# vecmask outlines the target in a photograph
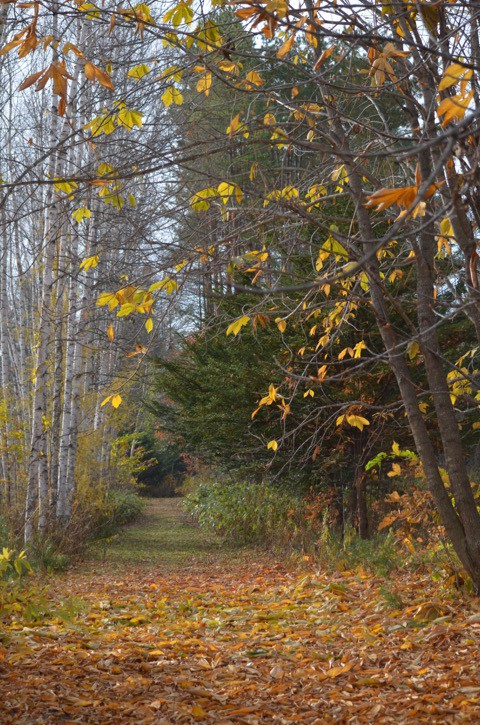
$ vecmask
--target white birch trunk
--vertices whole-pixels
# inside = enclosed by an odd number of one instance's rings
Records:
[[[45,247],[43,262],[42,295],[38,333],[39,341],[36,361],[34,398],[33,405],[31,439],[28,472],[28,483],[25,507],[25,543],[31,543],[35,532],[35,517],[38,511],[38,532],[43,535],[47,527],[48,511],[48,449],[47,426],[47,389],[50,377],[49,360],[50,345],[52,334],[52,321],[51,312],[52,293],[55,282],[54,270],[58,236],[60,231],[58,203],[55,197],[55,192],[52,184],[47,195]],[[52,94],[49,140],[51,152],[49,167],[50,179],[58,177],[58,101],[56,96]],[[52,34],[55,38],[57,34],[57,18],[54,14]],[[54,61],[57,53],[54,51]]]

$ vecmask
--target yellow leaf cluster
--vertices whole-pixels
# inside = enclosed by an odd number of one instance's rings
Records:
[[[250,320],[250,316],[244,315],[233,322],[227,327],[226,334],[227,336],[231,334],[236,336],[245,325],[247,325]]]
[[[179,90],[172,86],[168,86],[161,98],[164,106],[168,108],[172,103],[181,106],[183,103],[183,96]]]
[[[350,426],[355,427],[362,431],[364,427],[370,425],[370,423],[367,419],[362,416],[358,415],[350,415],[346,414],[338,417],[336,421],[336,426],[340,426],[345,420]]]
[[[88,219],[91,218],[91,210],[87,208],[80,208],[72,212],[72,217],[76,222],[80,224],[84,219]]]
[[[457,122],[462,120],[474,95],[474,89],[467,93],[463,92],[443,99],[440,103],[437,109],[437,114],[439,117],[443,116],[441,123],[442,127],[453,121]]]
[[[118,394],[114,394],[109,396],[108,396],[102,401],[101,406],[102,407],[105,405],[110,402],[112,406],[116,409],[119,407],[122,402],[122,397]]]
[[[128,77],[133,78],[136,80],[139,80],[146,75],[150,73],[149,67],[145,64],[140,64],[135,66],[128,71]]]
[[[473,70],[458,62],[454,62],[447,67],[444,72],[438,88],[439,92],[448,88],[456,84],[462,80],[470,80],[473,74]]]
[[[80,265],[80,269],[87,271],[94,268],[98,265],[99,258],[98,255],[93,255],[83,260]]]

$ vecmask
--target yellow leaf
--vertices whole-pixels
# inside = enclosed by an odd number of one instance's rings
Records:
[[[235,185],[235,199],[237,203],[237,204],[241,204],[243,197],[243,192],[239,186],[237,185]]]
[[[417,186],[411,186],[409,187],[403,187],[396,189],[389,189],[383,188],[372,194],[366,197],[369,201],[364,205],[367,207],[376,207],[376,211],[381,211],[395,204],[397,204],[406,208],[412,204],[417,195]]]
[[[95,305],[99,306],[103,306],[108,305],[112,309],[118,305],[118,301],[114,293],[105,292],[105,293],[100,294]]]
[[[449,218],[445,217],[439,224],[441,234],[437,237],[437,241],[438,249],[437,247],[438,254],[440,258],[444,258],[446,254],[451,254],[451,242],[454,238],[454,231],[451,223]]]
[[[340,666],[332,668],[325,673],[328,678],[333,679],[338,677],[344,674],[349,672],[352,668],[354,664],[353,662],[349,662],[344,667]]]
[[[120,309],[117,314],[117,317],[122,317],[127,316],[134,312],[136,308],[135,304],[128,302],[121,304]]]
[[[366,349],[366,345],[364,341],[362,340],[355,345],[353,349],[354,351],[354,358],[360,358],[362,350]]]
[[[392,463],[392,468],[387,474],[388,477],[393,477],[397,476],[401,474],[401,468],[399,464],[397,463]]]
[[[179,106],[183,105],[183,96],[180,91],[176,90],[178,89],[173,88],[172,91],[172,99],[175,104]]]
[[[208,70],[199,80],[197,83],[196,89],[198,93],[204,93],[208,97],[212,83],[212,73]]]
[[[69,195],[78,188],[78,184],[73,181],[67,182],[69,181],[56,180],[54,187],[57,192],[62,192]]]
[[[163,101],[164,106],[168,108],[172,103],[173,101],[173,89],[170,85],[161,96],[162,103]]]
[[[114,396],[110,395],[102,401],[101,406],[102,407],[108,403],[112,398]]]
[[[366,292],[370,291],[369,290],[369,282],[367,274],[364,271],[360,276],[360,285],[362,289]]]
[[[347,415],[347,422],[353,427],[357,427],[361,432],[365,426],[370,425],[369,421],[365,418],[361,416],[355,415]]]
[[[115,336],[114,329],[112,324],[110,324],[108,328],[107,333],[108,338],[110,341],[111,342],[113,341]]]
[[[276,119],[274,115],[270,112],[267,112],[265,116],[263,121],[264,125],[268,125],[267,126],[276,124]]]
[[[218,193],[224,205],[227,204],[230,198],[235,192],[235,185],[231,184],[227,182],[221,182],[217,188]]]
[[[122,108],[118,114],[117,119],[117,125],[121,125],[125,127],[128,131],[132,130],[134,126],[141,128],[143,124],[143,114],[140,112],[132,109]]]
[[[119,407],[122,402],[122,397],[118,394],[117,394],[113,396],[111,402],[113,407],[116,409]]]
[[[346,348],[345,348],[339,353],[338,358],[339,360],[343,360],[348,352],[351,358],[354,354],[354,353],[353,349],[349,347]]]
[[[265,81],[264,81],[258,73],[254,70],[252,70],[247,74],[246,79],[249,85],[258,86],[259,86],[263,85]]]
[[[250,320],[250,317],[246,315],[239,318],[233,322],[229,325],[226,331],[227,336],[231,334],[236,336],[245,325],[247,325]]]
[[[85,219],[91,218],[91,210],[87,208],[80,208],[75,210],[72,214],[72,218],[78,223],[80,223]]]
[[[145,328],[147,332],[147,333],[151,333],[151,332],[153,328],[153,322],[152,318],[148,318],[145,323]]]
[[[315,63],[312,70],[314,72],[318,71],[321,66],[322,66],[326,59],[328,59],[334,51],[336,47],[337,46],[331,46],[331,47],[323,51],[322,53]]]
[[[420,347],[419,343],[415,341],[412,341],[408,343],[407,348],[407,352],[410,359],[411,360],[413,360],[417,357],[420,352]]]
[[[472,89],[469,93],[465,95],[461,93],[453,96],[450,96],[442,100],[437,109],[437,116],[444,116],[441,125],[443,126],[447,125],[450,121],[459,121],[463,118],[468,107],[474,95],[474,90]]]
[[[226,132],[231,139],[233,136],[241,126],[240,118],[240,114],[237,114],[231,121],[229,126],[227,127]]]
[[[458,82],[462,78],[467,80],[471,78],[473,73],[472,69],[466,68],[462,63],[454,62],[448,66],[445,70],[438,88],[439,91],[445,90]]]
[[[282,333],[285,331],[287,324],[285,320],[279,317],[275,319],[275,321],[280,332]]]
[[[194,705],[191,712],[192,716],[198,720],[207,718],[207,714],[203,708],[199,705]]]
[[[150,72],[149,67],[145,64],[141,64],[134,67],[129,70],[127,76],[139,80]]]
[[[96,267],[98,264],[99,259],[98,255],[94,255],[82,261],[80,265],[80,269],[87,271],[92,268],[92,269]]]
[[[169,295],[178,289],[178,285],[176,281],[169,277],[165,277],[164,279],[158,282],[152,284],[149,288],[149,293],[157,290],[165,290]]]
[[[278,448],[278,444],[276,440],[271,440],[267,445],[267,449],[272,449],[270,450],[276,451]]]
[[[282,45],[279,49],[277,53],[277,58],[281,59],[287,55],[291,49],[292,49],[295,38],[295,34],[292,34]]]
[[[214,187],[209,187],[199,191],[190,199],[190,203],[193,209],[197,211],[204,211],[210,209],[210,202],[206,200],[217,195],[217,191]]]

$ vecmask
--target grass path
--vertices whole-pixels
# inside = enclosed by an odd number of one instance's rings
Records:
[[[83,564],[51,579],[47,593],[33,593],[4,617],[5,626],[0,631],[0,722],[10,725],[47,725],[85,723],[96,725],[164,725],[203,722],[221,725],[287,723],[415,724],[480,723],[480,602],[434,583],[429,575],[397,573],[387,582],[360,570],[334,574],[289,567],[250,551],[221,550],[183,517],[177,500],[151,500],[144,518],[112,542],[105,554],[97,549]]]
[[[223,561],[234,562],[245,558],[245,553],[240,550],[221,546],[192,523],[182,509],[182,500],[177,498],[167,499],[150,499],[143,515],[138,521],[125,529],[103,548],[98,548],[90,553],[93,561],[103,561],[109,570],[131,566],[163,570],[178,570]]]

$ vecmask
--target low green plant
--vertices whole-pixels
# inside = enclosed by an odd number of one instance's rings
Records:
[[[380,588],[380,594],[386,605],[393,610],[402,609],[405,605],[401,595],[398,591],[385,585]]]
[[[347,527],[342,537],[325,525],[322,530],[318,545],[317,558],[324,566],[342,570],[362,568],[371,571],[380,576],[385,577],[393,570],[401,565],[401,552],[392,533],[379,533],[368,539],[362,539],[353,527]]]
[[[43,539],[35,542],[32,547],[31,558],[33,566],[47,573],[66,571],[69,563],[69,556],[61,549],[61,543],[55,541],[51,539]]]
[[[202,528],[208,530],[234,545],[286,546],[298,540],[298,530],[297,517],[292,517],[292,511],[302,505],[299,499],[295,500],[292,496],[271,485],[248,482],[207,482],[201,484],[185,498],[184,505],[189,514],[196,518]]]
[[[343,534],[332,523],[330,509],[315,500],[297,497],[270,484],[258,484],[250,482],[217,482],[202,482],[196,490],[188,494],[184,501],[185,508],[198,522],[202,528],[222,537],[227,542],[236,545],[259,545],[291,552],[298,552],[325,567],[340,570],[361,568],[372,571],[381,576],[386,576],[401,564],[401,551],[396,545],[393,533],[378,533],[368,540],[362,539],[353,527],[347,527]]]
[[[120,527],[128,524],[132,522],[140,516],[144,507],[144,501],[134,492],[111,489],[105,492],[104,496],[97,504],[93,513],[93,519],[91,529],[91,538],[96,539],[110,538],[116,534]]]
[[[14,550],[3,546],[2,552],[0,554],[0,580],[6,580],[14,577],[21,578],[26,573],[32,572],[32,568],[26,557],[25,550],[18,553]]]

